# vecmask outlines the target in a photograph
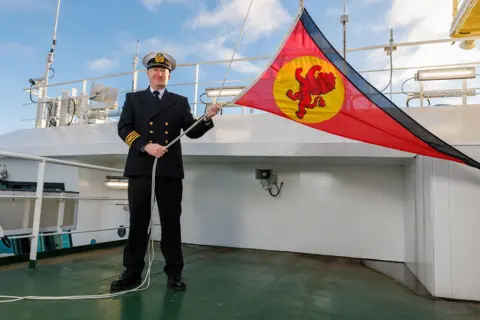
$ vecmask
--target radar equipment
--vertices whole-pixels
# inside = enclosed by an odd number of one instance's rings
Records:
[[[88,98],[90,102],[82,106],[81,111],[82,122],[85,122],[89,124],[101,123],[105,123],[108,119],[109,116],[115,116],[119,114],[118,109],[118,105],[117,101],[118,97],[118,88],[109,87],[105,85],[93,82],[90,89]]]

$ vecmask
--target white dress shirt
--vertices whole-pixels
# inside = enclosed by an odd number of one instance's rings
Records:
[[[155,90],[151,87],[150,86],[150,90],[153,96],[154,95],[155,97],[154,92],[155,91],[159,91],[159,99],[161,99],[165,91],[165,88],[159,90]],[[209,124],[211,121],[211,119],[207,119],[206,117],[203,119],[205,123]]]
[[[159,99],[161,99],[165,91],[165,88],[159,90],[155,90],[151,87],[150,86],[150,90],[153,96],[154,92],[154,91],[158,91],[159,93]]]

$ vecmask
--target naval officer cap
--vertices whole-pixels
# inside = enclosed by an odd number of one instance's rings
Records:
[[[176,67],[176,62],[174,58],[168,54],[160,52],[150,52],[142,59],[142,63],[147,70],[151,68],[157,67],[161,67],[166,68],[170,71],[173,71]]]

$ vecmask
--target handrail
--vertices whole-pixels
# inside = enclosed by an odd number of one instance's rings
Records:
[[[47,97],[47,87],[59,87],[69,85],[82,84],[81,94],[78,98],[76,104],[81,104],[76,115],[79,120],[79,124],[86,123],[92,118],[95,123],[96,117],[100,115],[97,111],[90,112],[90,107],[87,106],[89,98],[88,99],[87,85],[89,81],[127,76],[132,78],[132,86],[128,89],[118,90],[118,94],[123,94],[137,91],[138,77],[138,73],[147,71],[144,69],[137,69],[136,65],[129,71],[54,83],[43,83],[22,89],[31,94],[38,94],[38,101],[33,103],[37,105],[37,111],[35,121],[35,127],[42,127],[49,126],[48,120],[54,119],[64,126],[67,113],[69,118],[75,116],[68,111],[65,111],[61,105],[66,97],[52,97]],[[237,58],[230,60],[217,60],[180,63],[177,64],[178,68],[185,67],[195,67],[195,80],[182,83],[172,83],[168,86],[194,86],[194,98],[190,99],[192,108],[192,113],[197,116],[197,110],[202,102],[199,98],[199,84],[205,84],[205,81],[199,81],[199,69],[200,65],[208,65],[243,62],[248,62],[262,60],[269,60],[272,56],[256,56],[252,57],[247,57]],[[407,47],[455,42],[456,39],[449,38],[418,41],[393,42],[385,44],[353,48],[345,50],[348,52],[354,52],[367,51],[381,49],[387,52],[394,51],[401,47]],[[410,66],[394,67],[392,61],[389,69],[370,69],[359,71],[359,73],[369,73],[390,71],[392,76],[394,71],[402,70],[445,67],[452,66],[478,65],[477,60],[472,62],[460,63],[440,64],[428,66]],[[106,107],[101,116],[100,120],[104,121],[109,118],[118,116],[120,112],[109,113]],[[392,100],[393,96],[393,85],[390,80],[388,87],[381,92],[387,92]],[[61,112],[58,114],[50,114],[50,109],[54,104],[59,107]],[[479,40],[480,36],[462,38],[462,40]],[[247,79],[243,80],[234,80],[228,79],[225,81],[234,82],[251,82]],[[462,104],[467,104],[467,95],[462,95]],[[463,81],[461,89],[464,91],[467,83]],[[423,94],[420,100],[420,106],[423,106]],[[245,114],[246,107],[242,106],[242,114]],[[421,82],[419,91],[424,91]],[[339,54],[343,53],[343,50],[338,50]],[[252,108],[250,114],[255,112]],[[30,103],[26,103],[22,105],[30,105]]]
[[[71,166],[96,170],[103,171],[115,172],[119,173],[123,173],[123,170],[119,169],[93,165],[82,163],[57,159],[30,155],[5,151],[0,151],[0,156],[19,159],[37,161],[62,165]]]
[[[439,68],[446,67],[463,66],[476,65],[480,64],[480,61],[470,61],[472,62],[467,62],[447,64],[439,64],[427,65],[415,66],[393,67],[392,70],[395,71],[400,71],[417,69]],[[210,81],[184,82],[168,84],[169,87],[176,86],[185,86],[201,84],[210,84],[221,83],[221,80],[214,80]],[[57,86],[69,84],[76,83],[80,81],[86,81],[95,80],[103,78],[108,78],[108,76],[102,76],[98,77],[86,78],[82,80],[74,80],[66,82],[56,83],[48,85],[51,86]],[[358,73],[368,73],[387,72],[391,70],[388,68],[381,69],[369,69],[359,70]],[[250,78],[236,79],[227,79],[226,82],[237,82],[250,81],[255,80],[255,76]],[[131,75],[133,72],[127,72],[125,73],[121,73],[110,75],[113,77],[125,75]],[[130,88],[129,90],[120,90],[119,93],[124,93],[133,92]],[[36,105],[37,103],[30,102],[22,104],[23,106],[32,105]],[[31,88],[26,88],[25,91],[31,90]],[[193,104],[199,104],[197,101],[197,103],[191,102]]]
[[[145,69],[137,69],[134,71],[130,71],[106,75],[73,80],[55,83],[50,83],[47,85],[42,85],[42,84],[34,86],[34,88],[52,87],[88,81],[131,75],[136,72],[145,72]],[[393,46],[400,47],[416,46],[426,44],[450,43],[456,40],[449,38],[444,39],[439,39],[419,41],[399,42],[393,42]],[[184,67],[190,67],[200,65],[229,63],[231,60],[212,60],[210,61],[203,61],[177,64],[177,68]],[[386,44],[384,45],[379,45],[369,46],[347,49],[347,52],[367,51],[371,50],[389,48],[391,44]],[[239,62],[243,62],[263,60],[269,60],[272,56],[252,56],[254,57],[234,58],[231,63]],[[473,37],[467,37],[461,39],[463,40],[480,40],[480,36]],[[23,91],[28,91],[32,89],[29,87],[23,89]],[[339,54],[343,52],[343,50],[338,50]]]
[[[62,160],[51,158],[30,155],[5,151],[0,151],[0,156],[4,157],[35,161],[39,161],[39,166],[37,178],[36,192],[35,197],[28,197],[30,198],[34,198],[35,203],[33,219],[32,233],[27,237],[31,239],[31,243],[29,259],[30,260],[29,267],[34,268],[36,267],[38,240],[40,236],[40,224],[43,198],[51,198],[43,195],[44,189],[44,180],[46,163],[49,163],[88,169],[111,172],[124,173],[121,169],[93,165],[71,161]],[[61,226],[63,223],[63,212],[58,212],[57,222],[57,233],[61,233]],[[65,197],[59,197],[62,201],[76,197],[67,196]],[[16,197],[16,195],[11,195],[12,199]],[[104,199],[96,199],[99,200],[106,200]],[[25,196],[19,195],[21,197]]]

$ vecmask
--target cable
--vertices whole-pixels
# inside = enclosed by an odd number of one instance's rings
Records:
[[[69,123],[68,124],[69,127],[72,123],[74,119],[76,111],[76,103],[74,99],[70,99],[68,100],[73,102],[73,110],[71,119]],[[68,112],[68,107],[67,110]]]
[[[410,80],[414,79],[416,77],[411,77],[407,79],[402,83],[401,88],[402,93],[408,96],[413,96],[413,94],[408,93],[404,91],[404,86],[406,83],[407,82]]]
[[[49,71],[51,70],[53,73],[51,77],[48,78],[51,79],[55,76],[55,70],[51,67],[50,66]]]
[[[141,284],[137,288],[110,294],[88,295],[66,296],[12,296],[0,295],[0,303],[16,302],[23,300],[79,300],[102,299],[110,298],[120,296],[132,292],[145,290],[149,288],[150,282],[151,268],[154,257],[154,240],[152,235],[153,225],[153,214],[156,201],[155,190],[156,170],[158,158],[155,157],[152,170],[151,199],[151,217],[148,231],[150,244],[151,256],[149,252],[149,262],[145,277]],[[220,91],[223,89],[226,79],[229,70],[239,43],[243,35],[243,32],[253,1],[251,1],[240,32],[240,36],[238,40],[229,63]],[[195,127],[199,123],[203,120],[206,115],[206,112],[191,126],[166,146],[167,149],[176,142],[183,136]],[[142,288],[146,281],[147,283],[146,287]],[[3,301],[1,299],[9,299]]]
[[[281,192],[283,188],[284,183],[283,180],[280,184],[280,188],[277,183],[272,184],[276,187],[277,191],[275,194],[274,194],[272,190],[272,186],[269,187],[268,190],[271,196],[277,198],[275,197],[279,197]]]
[[[29,95],[31,102],[36,104],[37,102],[33,100],[32,95],[33,84],[32,83],[29,91]]]
[[[383,93],[390,85],[392,83],[393,73],[393,50],[391,50],[390,53],[390,72],[389,81],[385,88],[384,89],[379,92],[381,92]]]

